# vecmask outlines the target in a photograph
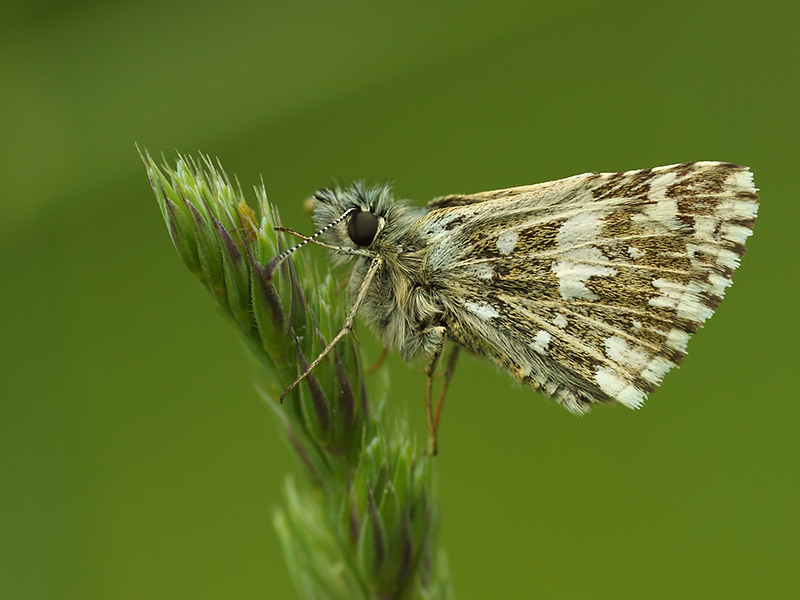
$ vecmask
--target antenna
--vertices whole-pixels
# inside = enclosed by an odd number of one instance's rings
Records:
[[[356,207],[351,207],[330,223],[326,225],[309,237],[305,239],[300,243],[279,254],[273,258],[265,265],[264,274],[269,281],[274,273],[278,268],[290,255],[310,242],[314,242],[321,235],[342,221],[348,216],[354,212],[360,210]]]

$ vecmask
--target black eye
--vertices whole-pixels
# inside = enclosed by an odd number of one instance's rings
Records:
[[[360,211],[350,218],[348,225],[348,234],[351,240],[357,245],[361,247],[368,247],[373,241],[378,229],[378,218],[372,213]]]

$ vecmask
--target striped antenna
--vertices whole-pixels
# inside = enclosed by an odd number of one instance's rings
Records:
[[[310,242],[314,241],[324,233],[342,221],[350,214],[358,210],[356,207],[351,207],[336,219],[319,230],[309,237],[305,239],[300,243],[277,255],[266,264],[264,270],[264,274],[267,280],[271,280],[274,273],[278,268],[290,255]]]

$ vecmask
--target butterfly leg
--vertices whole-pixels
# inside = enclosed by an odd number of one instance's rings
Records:
[[[378,371],[385,361],[388,355],[389,351],[388,347],[383,347],[380,354],[374,363],[365,369],[365,373],[368,375],[371,375]]]
[[[460,351],[460,346],[454,344],[450,353],[444,374],[444,380],[438,396],[433,420],[434,430],[438,431],[439,424],[445,396],[450,382],[454,374]]]
[[[436,455],[438,450],[437,435],[437,420],[435,419],[432,405],[433,383],[434,376],[437,364],[442,352],[446,338],[446,328],[442,326],[438,326],[429,328],[423,332],[430,357],[426,370],[427,379],[426,383],[425,402],[426,415],[429,434],[430,450],[432,456]],[[437,403],[437,414],[440,410],[438,401]]]
[[[375,274],[382,264],[382,260],[380,256],[376,256],[371,263],[362,283],[357,295],[341,329],[325,348],[320,353],[316,358],[305,370],[280,396],[280,402],[282,403],[284,399],[324,358],[345,335],[352,330],[353,325],[356,313],[365,300],[369,286]]]

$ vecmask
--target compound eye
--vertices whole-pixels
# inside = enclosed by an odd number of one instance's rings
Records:
[[[348,225],[348,234],[351,240],[359,247],[368,247],[373,241],[378,229],[378,218],[372,213],[360,211],[350,218]]]

